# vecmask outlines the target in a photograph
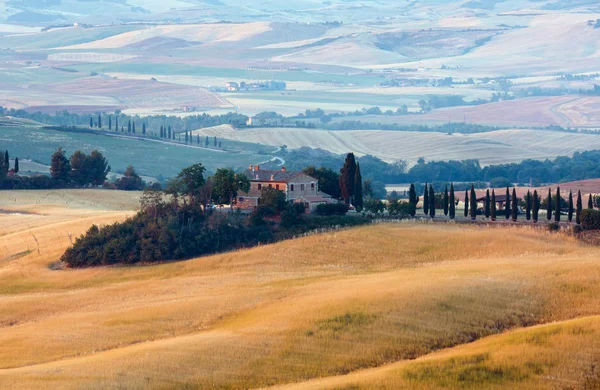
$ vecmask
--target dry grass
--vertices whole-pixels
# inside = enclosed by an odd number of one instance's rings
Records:
[[[8,255],[0,264],[0,388],[150,388],[250,388],[297,382],[338,375],[421,356],[513,328],[545,322],[600,314],[600,250],[565,237],[519,228],[485,229],[443,225],[380,225],[315,236],[247,250],[181,262],[142,267],[117,267],[53,272],[47,266],[57,260],[68,241],[55,238],[83,231],[94,221],[106,223],[124,216],[107,206],[84,219],[76,217],[27,230],[27,226],[0,239]],[[31,231],[39,241],[41,254],[33,246]],[[421,381],[425,387],[435,387],[436,382]],[[537,376],[530,375],[527,383],[536,384]],[[580,325],[586,332],[598,325]],[[495,353],[485,363],[495,364]],[[419,378],[419,366],[411,370]]]

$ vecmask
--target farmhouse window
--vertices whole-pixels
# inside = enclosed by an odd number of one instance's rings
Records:
[[[279,190],[280,189],[280,185],[278,184],[276,184],[276,189]]]
[[[315,183],[311,183],[311,190],[315,190]]]
[[[258,187],[258,190],[261,190],[262,188],[262,184],[259,183],[257,187]]]
[[[290,191],[294,191],[294,184],[291,184],[290,187]]]
[[[305,189],[305,185],[303,184],[301,184],[301,191],[304,191]]]

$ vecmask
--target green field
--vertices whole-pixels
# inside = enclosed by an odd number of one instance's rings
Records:
[[[62,147],[69,155],[78,149],[88,153],[95,149],[100,150],[107,158],[112,168],[112,172],[122,173],[129,164],[133,165],[140,174],[153,177],[161,175],[167,178],[175,176],[181,169],[198,162],[203,163],[211,173],[221,167],[230,167],[237,169],[268,160],[270,156],[259,153],[266,148],[256,145],[224,141],[223,148],[237,150],[216,151],[200,148],[193,148],[182,145],[169,144],[147,140],[118,138],[106,135],[101,135],[86,133],[71,133],[48,130],[36,127],[0,127],[0,150],[9,149],[11,157],[18,157],[22,159],[29,159],[49,166],[51,155],[58,147]]]

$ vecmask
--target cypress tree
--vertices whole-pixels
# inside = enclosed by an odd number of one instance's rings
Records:
[[[449,203],[449,213],[450,219],[455,219],[456,206],[455,199],[455,194],[453,185],[452,182],[450,186]]]
[[[200,136],[201,135],[197,134],[197,145],[200,145],[201,141]]]
[[[539,211],[540,207],[540,198],[537,192],[537,190],[534,190],[533,197],[532,217],[534,223],[538,222]]]
[[[528,190],[526,197],[526,219],[527,221],[531,220],[532,199],[532,196],[530,190]]]
[[[111,115],[109,115],[108,120],[109,131],[112,130],[112,119]]]
[[[593,203],[592,196],[590,193],[588,200],[588,209],[593,209]]]
[[[354,183],[354,205],[357,211],[362,211],[363,207],[363,193],[362,195],[363,182],[359,162],[356,162],[356,167]]]
[[[581,191],[578,191],[578,194],[576,206],[576,224],[580,224],[581,222],[581,216],[583,208],[582,207],[582,200]]]
[[[518,213],[518,200],[516,194],[516,190],[517,189],[513,188],[512,197],[512,204],[511,213],[512,221],[515,222],[517,221]]]
[[[93,128],[93,119],[90,115],[90,120],[89,124],[90,128]]]
[[[465,190],[464,201],[464,216],[465,218],[468,217],[469,213],[469,195],[468,190]]]
[[[143,122],[142,129],[142,135],[146,135],[146,127],[145,122]]]
[[[128,133],[131,133],[132,128],[131,124],[131,120],[129,120],[128,123]]]
[[[222,143],[220,140],[218,143],[218,148],[222,148]]]
[[[429,184],[425,183],[424,191],[423,204],[423,210],[426,217],[429,213],[429,200],[428,185]]]
[[[415,209],[418,202],[418,197],[417,197],[415,188],[414,184],[412,184],[410,185],[409,194],[409,202],[415,206]]]
[[[118,116],[116,116],[115,119],[115,131],[117,132],[119,131],[118,120]]]
[[[490,216],[492,221],[496,221],[496,200],[495,193],[494,189],[492,189],[491,202]]]
[[[449,208],[449,199],[448,188],[446,185],[445,190],[443,197],[443,203],[444,215],[447,216],[448,216]]]
[[[132,123],[132,133],[134,134],[136,133],[135,122],[134,120]]]
[[[571,223],[572,223],[574,208],[572,191],[571,189],[569,193],[568,204],[568,222]]]
[[[205,141],[205,147],[208,147],[209,145],[209,138],[210,137],[206,136]]]
[[[98,114],[98,128],[102,128],[102,119],[100,114]]]
[[[346,204],[350,204],[353,202],[353,198],[355,186],[356,168],[356,162],[355,157],[353,153],[348,153],[345,160],[344,164],[340,172],[339,181],[339,185],[342,196]]]
[[[470,195],[470,215],[472,220],[476,220],[476,214],[478,206],[477,204],[477,200],[475,192],[474,185],[472,185]]]
[[[430,202],[429,209],[429,213],[431,218],[434,218],[435,216],[436,207],[435,196],[435,192],[432,185],[430,183],[429,192],[429,204]]]
[[[555,202],[554,219],[556,223],[560,222],[561,216],[561,202],[560,187],[557,187],[556,194]]]
[[[19,171],[19,161],[18,157],[15,158],[14,167],[14,172],[16,175]]]
[[[510,194],[508,186],[507,185],[506,192],[506,200],[504,209],[505,213],[505,218],[507,221],[510,217],[511,211],[511,204],[510,200],[511,200]]]
[[[214,147],[217,147],[218,146],[217,142],[217,138],[215,135],[214,138],[213,143],[214,141]]]
[[[6,171],[10,170],[10,161],[9,154],[8,150],[5,150],[4,159],[5,167]]]
[[[552,210],[553,212],[552,204],[551,191],[549,187],[548,192],[548,196],[546,200],[547,206],[547,219],[549,222],[552,218]]]
[[[187,128],[185,131],[185,143],[188,144],[189,138]]]
[[[172,137],[172,135],[171,126],[168,126],[168,132],[167,130],[168,137],[166,138],[171,139]]]
[[[124,133],[124,126],[121,126],[121,132]]]
[[[488,188],[486,191],[486,194],[484,208],[485,217],[488,218],[490,218],[491,212],[490,205],[491,207],[490,200],[490,193]]]

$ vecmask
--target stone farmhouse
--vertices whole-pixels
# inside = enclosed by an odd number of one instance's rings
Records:
[[[263,188],[271,187],[284,192],[288,201],[298,203],[303,203],[306,207],[307,211],[313,211],[317,205],[334,202],[331,196],[319,191],[318,180],[299,171],[287,171],[284,166],[279,170],[261,170],[259,165],[255,166],[251,166],[244,173],[251,182],[251,187],[248,193],[239,193],[236,200],[238,208],[245,209],[252,209],[258,206],[258,200],[261,194]]]

